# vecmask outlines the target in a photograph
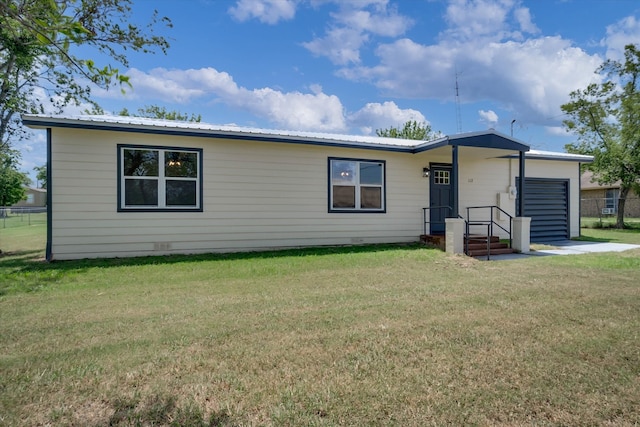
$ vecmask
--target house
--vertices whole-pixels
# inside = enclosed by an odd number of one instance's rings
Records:
[[[534,151],[525,144],[493,130],[449,136],[429,142],[376,137],[269,130],[127,117],[25,115],[22,122],[30,127],[47,130],[48,160],[48,231],[47,260],[95,257],[123,257],[167,254],[242,251],[293,247],[418,241],[421,234],[444,233],[447,218],[460,218],[487,234],[483,221],[491,219],[492,234],[506,238],[515,214],[531,217],[530,241],[564,239],[579,235],[579,194],[580,164],[593,160],[590,156]]]
[[[620,192],[620,181],[610,184],[599,184],[594,178],[593,172],[586,170],[581,177],[581,217],[598,217],[605,215],[617,215]],[[625,204],[625,217],[640,217],[640,196],[631,190],[627,196]]]
[[[25,188],[25,193],[26,199],[20,201],[12,206],[12,208],[41,208],[46,206],[47,196],[47,190],[40,188],[29,188]]]

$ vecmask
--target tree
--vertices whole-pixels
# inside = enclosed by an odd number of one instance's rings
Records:
[[[43,166],[38,166],[33,168],[34,171],[36,171],[36,179],[39,184],[39,187],[45,189],[47,188],[47,166],[45,165],[41,165]]]
[[[131,7],[133,0],[0,0],[0,152],[6,152],[10,147],[10,139],[23,136],[19,113],[44,113],[46,101],[58,111],[68,105],[79,105],[84,102],[98,106],[91,98],[91,86],[108,89],[118,85],[123,90],[129,84],[128,77],[120,73],[119,69],[109,64],[100,64],[79,54],[87,55],[87,46],[95,53],[103,54],[116,64],[129,67],[127,53],[132,52],[152,53],[159,49],[165,54],[169,44],[165,38],[154,34],[154,29],[159,23],[171,27],[171,22],[167,17],[159,18],[156,10],[148,25],[142,26],[130,23]]]
[[[157,105],[152,105],[139,108],[137,113],[131,114],[125,107],[117,114],[121,116],[128,116],[152,118],[171,120],[195,122],[201,122],[202,116],[193,114],[190,115],[173,110],[168,112],[165,107],[155,106]]]
[[[377,129],[376,134],[381,137],[385,137],[418,140],[429,140],[434,139],[437,135],[437,133],[432,131],[431,125],[427,124],[424,122],[420,123],[416,121],[407,121],[402,128],[396,127],[392,127],[385,129]]]
[[[0,207],[5,207],[13,205],[21,200],[25,199],[25,187],[30,181],[26,174],[18,171],[17,166],[19,157],[17,152],[10,150],[0,154]]]
[[[598,184],[611,184],[620,181],[620,189],[616,228],[624,228],[624,212],[626,198],[632,189],[640,194],[640,137],[640,51],[636,45],[626,45],[624,62],[606,60],[595,72],[603,77],[603,82],[590,84],[585,89],[573,91],[570,95],[571,101],[560,107],[570,117],[563,121],[565,128],[577,136],[577,143],[565,145],[568,152],[594,155],[594,162],[588,166],[593,172]]]

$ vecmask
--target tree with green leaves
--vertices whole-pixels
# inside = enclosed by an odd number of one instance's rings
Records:
[[[25,199],[25,187],[30,181],[27,175],[21,172],[17,168],[18,154],[13,150],[9,150],[0,154],[0,207],[7,207],[13,205],[21,200]]]
[[[47,165],[37,166],[32,169],[37,172],[36,173],[36,179],[38,183],[40,188],[46,189],[47,187],[47,168]]]
[[[172,120],[194,122],[201,122],[202,118],[200,114],[196,115],[192,113],[191,115],[173,110],[169,111],[164,107],[153,105],[138,108],[137,113],[130,113],[125,107],[117,114],[121,116],[128,116],[154,118],[168,120]]]
[[[563,123],[567,130],[577,136],[577,142],[566,145],[567,152],[594,155],[594,162],[587,167],[593,171],[598,184],[607,184],[620,183],[620,189],[616,227],[624,228],[624,212],[626,199],[632,190],[640,195],[640,51],[637,45],[626,45],[624,56],[624,62],[611,60],[607,60],[595,71],[603,77],[602,83],[592,83],[585,88],[571,92],[569,102],[561,106],[562,111],[566,113],[568,117]]]
[[[418,140],[429,140],[434,139],[438,134],[432,131],[431,125],[424,122],[420,123],[412,120],[405,123],[402,128],[398,127],[392,127],[384,129],[377,129],[376,134],[381,137],[385,137]]]
[[[165,17],[159,17],[157,11],[153,13],[149,23],[141,26],[130,22],[133,0],[0,0],[0,152],[10,150],[10,140],[24,135],[19,115],[25,113],[44,113],[45,102],[59,112],[66,106],[87,103],[97,107],[91,96],[91,87],[109,89],[118,85],[122,90],[129,85],[128,77],[120,72],[118,65],[129,67],[128,52],[152,53],[159,50],[165,53],[169,46],[167,39],[154,33],[158,25],[171,26],[171,21]],[[110,63],[100,63],[88,57],[87,47],[93,52],[105,55]]]

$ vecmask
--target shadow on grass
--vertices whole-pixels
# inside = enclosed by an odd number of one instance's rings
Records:
[[[570,240],[576,241],[593,242],[607,243],[617,241],[617,239],[607,238],[599,238],[588,236],[578,236],[580,237],[575,237]]]
[[[623,229],[611,228],[597,228],[581,227],[581,236],[571,239],[577,241],[589,242],[612,243],[621,243],[640,244],[640,224],[634,224],[633,227]]]
[[[143,400],[137,397],[116,399],[113,403],[113,412],[106,424],[113,427],[126,426],[158,425],[176,427],[182,426],[205,427],[222,427],[235,425],[228,412],[224,410],[211,414],[207,417],[199,407],[192,402],[183,407],[177,405],[175,396],[167,396],[155,395]],[[103,422],[97,422],[96,427],[105,425]]]
[[[372,253],[378,252],[403,250],[410,251],[425,249],[425,246],[415,243],[409,244],[391,244],[305,248],[254,252],[213,253],[207,254],[153,256],[122,258],[90,259],[46,262],[42,257],[43,253],[39,250],[15,252],[3,254],[0,258],[0,295],[18,292],[28,292],[38,290],[62,279],[89,269],[95,268],[106,269],[114,267],[155,265],[166,265],[182,263],[227,261],[234,260],[273,259],[288,257],[311,257],[341,254]]]

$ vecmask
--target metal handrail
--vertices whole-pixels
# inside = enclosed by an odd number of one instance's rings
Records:
[[[453,209],[451,206],[445,205],[441,205],[443,206],[434,206],[424,207],[423,210],[423,234],[427,235],[427,224],[431,224],[431,220],[427,220],[427,211],[430,211],[429,212],[433,209],[448,209],[449,213],[450,214],[446,216],[449,218]],[[443,221],[434,221],[434,223],[439,224],[445,224],[445,222]]]
[[[501,229],[509,235],[509,247],[512,247],[512,229],[513,217],[508,213],[498,206],[494,205],[487,205],[485,206],[477,206],[467,207],[467,219],[458,214],[457,217],[464,220],[466,233],[465,246],[465,254],[469,255],[469,239],[471,235],[471,227],[478,226],[485,226],[487,229],[486,237],[487,247],[487,260],[490,260],[491,239],[494,229],[494,225]],[[432,206],[423,208],[423,234],[427,235],[427,225],[432,223],[427,217],[427,213],[434,209],[447,209],[449,213],[447,217],[451,218],[452,206],[443,205],[441,206]],[[488,220],[471,221],[471,209],[489,209],[490,217]],[[494,217],[494,209],[496,209],[508,217],[509,224],[508,229],[497,223]],[[446,222],[436,221],[435,223],[441,224]]]
[[[477,206],[467,207],[467,218],[469,225],[487,225],[487,230],[488,236],[493,235],[493,226],[495,225],[507,233],[509,237],[509,247],[512,248],[512,231],[513,217],[508,213],[498,206],[494,205],[488,205],[484,206]],[[471,209],[490,209],[490,219],[488,220],[471,221]],[[498,210],[508,217],[509,223],[509,228],[507,229],[499,224],[494,219],[494,209]],[[467,236],[470,235],[468,231]]]

